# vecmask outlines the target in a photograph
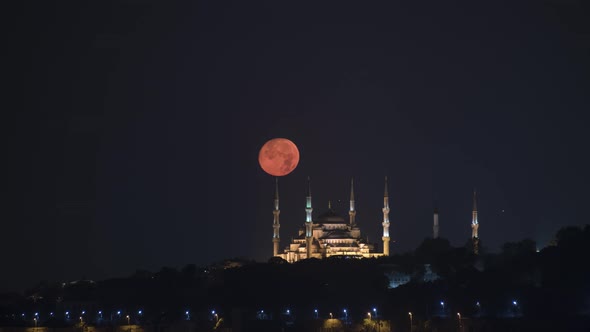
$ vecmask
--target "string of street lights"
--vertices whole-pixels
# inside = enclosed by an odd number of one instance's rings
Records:
[[[121,321],[123,317],[121,310],[111,311],[109,322]],[[378,318],[378,312],[375,306],[371,310],[367,311],[366,315],[369,320]],[[42,321],[38,312],[33,313],[33,323],[36,328]],[[214,310],[210,310],[210,320],[220,321],[219,314]],[[446,303],[444,301],[440,301],[441,315],[446,317],[447,313]],[[268,319],[270,316],[263,311],[265,310],[258,310],[257,315],[258,319]],[[347,322],[349,319],[349,312],[346,308],[342,309],[342,314],[341,318]],[[96,318],[96,322],[104,321],[103,310],[98,310]],[[78,318],[81,324],[85,322],[84,318],[87,314],[85,310],[82,310]],[[127,325],[131,325],[132,314],[128,313],[124,315]],[[316,319],[320,319],[320,313],[318,309],[314,307],[313,311],[313,315]],[[185,320],[191,320],[191,314],[190,310],[185,310],[184,315]],[[510,304],[513,309],[519,308],[519,304],[517,300],[512,300]],[[64,316],[67,322],[71,320],[71,311],[65,311]],[[141,320],[144,311],[140,309],[137,312],[137,321]],[[414,314],[408,311],[408,315],[411,327],[413,324],[413,318]],[[457,312],[456,314],[460,327],[462,318],[461,313]],[[292,315],[291,309],[285,309],[283,313],[288,316]],[[481,304],[478,300],[475,304],[479,312],[481,309]],[[334,319],[334,314],[330,311],[328,314],[329,319]],[[56,317],[54,312],[50,312],[48,316],[52,318]],[[22,312],[21,318],[26,320],[26,314]],[[12,316],[15,317],[14,313]]]

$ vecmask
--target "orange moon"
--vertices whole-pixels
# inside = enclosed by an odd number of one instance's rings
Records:
[[[298,164],[300,155],[297,147],[291,140],[284,138],[274,138],[265,143],[260,150],[258,159],[261,167],[268,174],[275,176],[284,176],[292,172]]]

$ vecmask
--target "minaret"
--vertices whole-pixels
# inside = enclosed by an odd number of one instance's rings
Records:
[[[278,181],[278,177],[275,177],[276,181],[275,182],[275,190],[274,207],[273,214],[274,218],[273,223],[273,257],[278,255],[280,239],[279,232],[280,225],[279,220],[280,211],[279,208],[279,202]]]
[[[305,224],[306,232],[305,237],[306,235],[306,248],[307,258],[311,258],[311,250],[313,235],[312,228],[313,224],[312,219],[312,214],[313,208],[312,210],[311,192],[310,179],[308,176],[308,182],[306,198],[306,220]]]
[[[390,212],[389,205],[388,189],[387,180],[387,175],[385,178],[384,201],[384,206],[382,210],[383,212],[383,224],[382,222],[383,230],[383,238],[382,236],[383,244],[383,252],[384,256],[389,256],[389,244],[390,240],[389,233],[389,228],[390,224],[389,219],[389,210]]]
[[[351,179],[351,183],[350,202],[350,208],[349,215],[350,225],[351,227],[355,226],[355,220],[356,212],[355,208],[354,189],[354,185],[352,177]]]
[[[476,192],[474,188],[473,197],[473,202],[472,221],[471,225],[472,231],[473,249],[475,254],[479,254],[479,248],[478,244],[479,242],[478,231],[479,225],[478,221],[477,202]]]
[[[437,239],[438,237],[439,229],[438,210],[435,206],[434,212],[433,223],[433,239]]]

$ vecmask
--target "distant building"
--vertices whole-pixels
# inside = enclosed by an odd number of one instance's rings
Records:
[[[384,275],[388,278],[389,284],[388,288],[396,288],[400,286],[408,283],[411,281],[422,283],[432,282],[441,279],[439,275],[433,271],[432,272],[431,264],[423,264],[423,270],[417,268],[411,272],[395,264],[384,264],[383,267],[385,271]]]
[[[412,278],[412,275],[404,272],[393,270],[392,271],[386,272],[385,275],[388,279],[389,283],[388,288],[396,288],[400,286],[410,282]]]
[[[279,206],[278,181],[276,182],[274,208],[273,256],[280,257],[290,262],[294,262],[308,258],[325,258],[333,256],[346,256],[358,258],[365,258],[385,256],[389,256],[389,225],[389,201],[386,176],[385,183],[383,214],[383,252],[376,252],[373,244],[369,243],[362,238],[360,229],[356,221],[356,214],[354,194],[354,184],[351,179],[349,221],[339,215],[333,210],[330,201],[328,205],[328,210],[316,218],[312,217],[313,207],[312,209],[311,186],[308,178],[306,201],[306,218],[297,235],[285,249],[282,253],[278,252],[280,239],[279,234],[279,217],[280,213]]]
[[[425,264],[424,267],[424,272],[423,279],[422,277],[423,282],[432,282],[437,280],[440,279],[440,276],[431,269],[431,264]]]

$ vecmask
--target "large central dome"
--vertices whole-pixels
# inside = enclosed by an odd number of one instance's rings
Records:
[[[346,220],[341,216],[337,214],[334,210],[330,208],[328,211],[322,214],[317,218],[316,222],[320,224],[331,223],[346,223]]]

